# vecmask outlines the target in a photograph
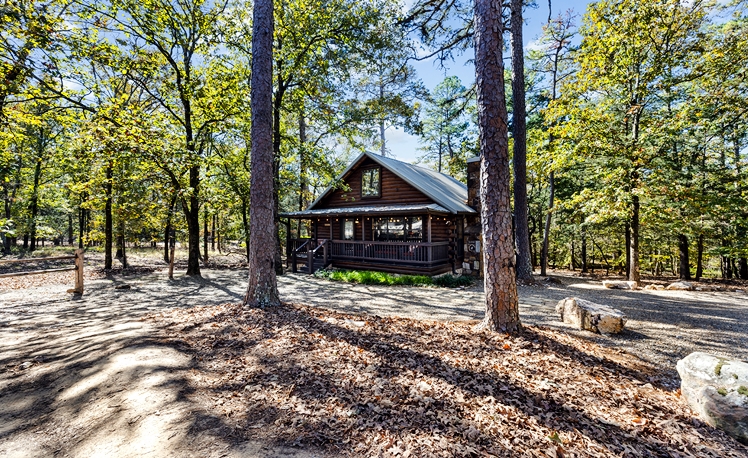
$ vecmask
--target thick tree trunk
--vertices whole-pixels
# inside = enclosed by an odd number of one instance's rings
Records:
[[[113,261],[112,251],[113,247],[113,228],[112,205],[112,180],[113,176],[112,163],[108,162],[105,173],[106,179],[104,187],[105,189],[105,263],[104,270],[111,270]]]
[[[474,34],[478,116],[480,133],[481,167],[481,217],[483,241],[484,285],[486,304],[486,315],[480,327],[494,331],[514,333],[521,329],[519,317],[514,258],[510,196],[510,173],[507,134],[507,116],[504,89],[502,50],[502,36],[503,28],[500,3],[492,0],[476,0],[474,9],[475,19],[475,30]]]
[[[190,181],[190,186],[193,190],[189,198],[189,205],[183,205],[188,227],[188,265],[186,275],[191,276],[201,276],[199,261],[200,257],[200,231],[199,202],[198,191],[200,183],[200,166],[194,166],[189,169]]]
[[[748,260],[744,257],[742,257],[738,259],[738,276],[739,278],[744,280],[748,280]]]
[[[244,228],[245,240],[245,246],[246,252],[247,260],[248,264],[250,260],[250,250],[249,252],[250,244],[250,228],[247,211],[248,211],[248,207],[245,200],[242,200],[241,211],[242,209],[242,220]]]
[[[78,249],[83,249],[83,243],[85,223],[85,211],[83,207],[83,203],[85,198],[83,193],[80,199],[81,199],[80,204],[78,210],[78,223],[79,227],[78,240]]]
[[[549,247],[549,238],[551,226],[552,215],[552,211],[554,204],[555,183],[554,182],[554,173],[552,170],[549,175],[549,197],[548,208],[545,219],[541,257],[541,275],[546,277],[547,273]]]
[[[515,238],[517,249],[517,278],[522,281],[532,281],[532,267],[530,253],[528,220],[526,154],[526,120],[523,36],[523,17],[522,12],[523,0],[511,0],[511,24],[512,90],[513,112],[512,122],[514,185],[514,204]]]
[[[639,230],[640,226],[639,222],[640,210],[639,195],[632,195],[632,213],[630,227],[631,234],[630,249],[630,258],[629,281],[634,281],[637,285],[640,281],[639,247]]]
[[[679,260],[679,278],[682,280],[690,280],[691,278],[690,272],[689,255],[689,250],[688,237],[684,234],[678,234]]]
[[[277,234],[275,220],[275,185],[273,135],[273,107],[272,103],[273,81],[272,69],[273,37],[273,0],[255,0],[253,14],[252,56],[251,69],[251,161],[250,208],[249,273],[247,293],[243,301],[245,305],[260,307],[280,305],[277,288],[275,255],[277,249]]]

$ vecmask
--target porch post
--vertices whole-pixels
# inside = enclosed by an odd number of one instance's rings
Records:
[[[329,218],[330,224],[330,231],[329,240],[332,240],[333,238],[333,217]]]
[[[427,253],[429,265],[432,261],[432,257],[433,247],[431,246],[432,238],[432,218],[430,214],[428,214],[427,217],[427,241],[429,245],[428,246]]]
[[[291,242],[291,226],[290,222],[291,218],[287,218],[286,231],[286,267],[288,267],[293,249]],[[300,239],[300,234],[296,237]]]

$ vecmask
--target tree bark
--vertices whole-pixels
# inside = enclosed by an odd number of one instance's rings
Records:
[[[689,254],[688,237],[684,234],[678,234],[679,260],[679,279],[684,280],[691,280],[690,270],[689,259]]]
[[[630,280],[629,274],[631,267],[631,227],[629,222],[626,222],[624,229],[625,231],[625,269],[626,275],[628,280]]]
[[[512,224],[510,198],[510,173],[507,132],[507,116],[504,89],[504,70],[502,56],[502,36],[503,28],[500,3],[494,0],[476,0],[474,10],[474,34],[478,116],[480,133],[481,167],[481,185],[480,189],[482,234],[483,238],[484,287],[486,302],[486,315],[480,327],[494,331],[512,333],[521,331],[519,315],[512,237]]]
[[[517,279],[525,282],[532,281],[532,268],[530,252],[527,193],[526,150],[526,119],[523,36],[523,16],[522,12],[523,0],[511,0],[511,14],[512,86],[513,113],[512,122],[514,183],[514,202],[515,240],[517,248]]]
[[[703,263],[704,241],[704,235],[700,234],[698,239],[697,246],[697,264],[695,277],[696,281],[700,280],[703,274]]]
[[[748,260],[744,257],[742,257],[738,259],[738,276],[739,278],[744,280],[748,280]]]
[[[581,273],[588,273],[587,258],[587,241],[586,234],[582,231],[581,242]],[[593,252],[593,263],[594,261],[594,250]]]
[[[38,213],[39,186],[41,175],[42,160],[38,158],[35,165],[32,192],[30,199],[29,212],[30,210],[30,244],[29,251],[35,251],[37,242],[36,235],[37,224],[36,220]]]
[[[199,261],[200,255],[200,232],[199,209],[199,202],[198,191],[200,183],[200,166],[194,166],[189,169],[189,181],[192,192],[189,198],[189,205],[183,205],[183,208],[187,222],[188,228],[188,265],[186,275],[191,276],[201,276]]]
[[[104,270],[111,270],[113,261],[112,251],[113,247],[113,229],[112,206],[112,181],[113,175],[112,162],[110,161],[107,165],[105,172],[106,179],[104,187],[105,189],[105,263]]]
[[[170,243],[172,226],[172,222],[174,207],[176,203],[177,193],[176,195],[176,191],[173,195],[169,205],[166,222],[164,230],[164,259],[165,263],[170,264],[171,261],[170,256],[170,249],[169,245]]]
[[[639,195],[632,195],[632,213],[630,227],[631,236],[630,247],[630,256],[629,281],[634,281],[637,285],[640,281],[639,248],[639,217],[640,210]]]
[[[249,269],[248,288],[244,301],[245,305],[256,307],[275,306],[280,304],[277,288],[275,257],[277,249],[277,235],[275,221],[275,185],[273,135],[273,106],[272,102],[273,82],[272,74],[273,32],[273,0],[255,0],[253,12],[252,59],[251,66],[251,151],[250,218]]]
[[[552,211],[554,204],[555,183],[554,182],[554,173],[552,170],[549,175],[549,197],[548,208],[545,219],[541,257],[541,275],[546,277],[547,273],[549,244],[549,236],[551,227]]]
[[[209,260],[208,247],[209,238],[208,223],[208,213],[207,209],[208,208],[204,209],[203,224],[203,252],[204,250],[203,257],[204,263],[207,264]]]

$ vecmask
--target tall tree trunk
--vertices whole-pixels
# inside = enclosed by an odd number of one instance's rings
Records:
[[[176,203],[177,195],[175,191],[171,199],[169,204],[166,222],[164,230],[164,259],[165,263],[170,264],[170,244],[172,228],[172,223],[174,207]]]
[[[554,182],[554,173],[552,170],[549,175],[549,197],[548,208],[545,219],[541,257],[541,275],[546,277],[547,273],[549,247],[549,238],[551,226],[552,215],[552,211],[554,204],[555,183]]]
[[[189,181],[192,192],[189,198],[189,205],[183,205],[188,227],[188,265],[186,275],[191,276],[201,276],[199,261],[200,257],[200,230],[199,207],[199,200],[198,191],[200,183],[200,166],[194,166],[189,168]]]
[[[211,250],[215,252],[216,244],[216,235],[217,235],[216,231],[217,213],[214,213],[212,216],[211,241]]]
[[[257,307],[274,306],[280,304],[277,288],[276,269],[277,233],[275,219],[275,185],[273,135],[273,103],[272,99],[273,83],[273,0],[255,0],[253,12],[252,56],[251,69],[251,155],[250,216],[249,265],[248,289],[244,301],[245,305]]]
[[[112,182],[113,174],[112,163],[110,160],[107,165],[105,173],[106,179],[104,187],[105,189],[105,263],[104,270],[111,270],[113,261],[112,253],[113,245],[113,228],[112,205]]]
[[[37,225],[36,221],[38,213],[39,186],[41,175],[42,160],[38,159],[35,165],[32,192],[30,199],[30,204],[29,208],[30,214],[30,246],[29,251],[33,251],[36,249],[37,239],[36,237]]]
[[[515,239],[517,250],[517,278],[523,282],[532,281],[532,267],[530,253],[527,193],[526,150],[526,120],[523,36],[523,16],[522,12],[523,0],[511,0],[511,20],[512,95],[513,107],[512,130],[513,140],[514,199]]]
[[[738,276],[739,278],[744,280],[748,280],[748,259],[744,257],[742,257],[738,259]]]
[[[123,269],[128,267],[126,249],[126,224],[125,219],[120,217],[118,222],[117,247],[116,258],[119,259],[122,265]]]
[[[697,265],[695,278],[698,282],[700,280],[703,274],[703,263],[704,241],[704,235],[700,234],[698,238],[697,245]]]
[[[85,193],[82,193],[80,199],[80,204],[78,208],[78,223],[79,227],[78,240],[78,248],[83,250],[83,243],[85,224],[85,209],[83,208],[83,204],[85,200]]]
[[[588,273],[587,258],[587,242],[586,233],[582,231],[581,240],[581,273]],[[594,258],[594,249],[593,251],[593,260]]]
[[[639,195],[632,195],[632,213],[630,227],[631,234],[630,249],[630,256],[629,281],[633,281],[638,285],[640,281],[639,248],[639,230],[640,226],[639,222],[640,210]]]
[[[203,224],[203,252],[204,250],[203,259],[205,264],[207,264],[209,260],[208,247],[209,238],[208,223],[208,213],[207,208],[204,209]]]
[[[243,198],[242,201],[241,207],[242,213],[242,220],[244,229],[245,241],[245,245],[247,261],[249,264],[250,258],[250,226],[248,218],[248,206],[245,200]]]
[[[72,246],[74,242],[73,227],[73,218],[72,213],[68,213],[68,245]]]
[[[386,139],[385,135],[386,127],[384,118],[379,119],[380,140],[381,144],[380,153],[382,156],[386,156]],[[384,101],[384,84],[380,78],[379,87],[379,91],[380,101]]]
[[[689,255],[689,250],[688,237],[684,234],[678,234],[679,260],[679,278],[682,280],[690,280],[691,278],[690,272]]]
[[[476,0],[474,8],[474,34],[478,116],[480,133],[481,167],[480,186],[482,235],[483,239],[484,286],[486,305],[486,315],[480,327],[494,331],[514,333],[521,329],[518,308],[514,254],[510,197],[510,171],[507,138],[507,116],[504,89],[504,70],[502,56],[502,38],[503,28],[500,3],[492,0]]]
[[[631,227],[629,222],[626,222],[624,227],[625,233],[625,267],[626,277],[630,280],[629,274],[631,267]]]
[[[308,166],[306,147],[307,138],[306,131],[306,122],[304,113],[302,112],[299,116],[299,142],[300,146],[299,151],[299,191],[298,210],[303,211],[307,205],[308,186],[307,182]],[[301,219],[297,219],[297,238],[301,238],[302,228],[302,224]],[[290,231],[290,223],[288,228]]]

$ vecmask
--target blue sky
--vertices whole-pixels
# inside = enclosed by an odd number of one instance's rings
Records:
[[[440,69],[435,60],[412,63],[426,87],[431,90],[447,76],[457,75],[466,86],[473,83],[475,77],[473,65],[466,62],[474,57],[472,51],[458,57],[445,69]],[[417,150],[419,146],[418,137],[410,135],[400,129],[390,128],[386,133],[388,148],[396,158],[408,162],[413,162],[423,153]],[[548,17],[548,1],[541,0],[536,8],[528,8],[525,13],[525,26],[523,32],[525,47],[538,38]],[[553,16],[557,16],[561,13],[571,9],[581,17],[584,12],[589,1],[583,0],[552,0]]]

